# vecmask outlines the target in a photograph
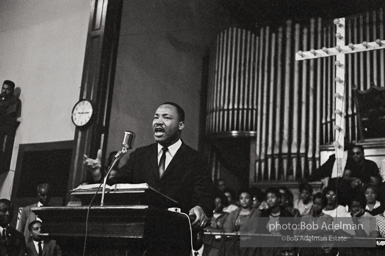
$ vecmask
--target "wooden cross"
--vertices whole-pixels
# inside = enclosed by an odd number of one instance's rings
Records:
[[[341,166],[344,149],[345,125],[345,106],[344,102],[345,98],[345,54],[382,49],[385,49],[385,40],[378,39],[374,42],[367,42],[365,41],[359,44],[354,44],[350,43],[346,46],[345,37],[345,18],[334,19],[334,23],[336,26],[336,46],[331,48],[324,48],[316,50],[312,49],[309,51],[298,51],[296,54],[296,61],[326,57],[336,56],[335,69],[336,67],[336,76],[335,81],[336,87],[335,98],[336,96],[335,112],[336,116],[335,121],[335,139],[333,144],[335,148],[335,154],[337,162],[338,177],[342,176],[342,170]]]

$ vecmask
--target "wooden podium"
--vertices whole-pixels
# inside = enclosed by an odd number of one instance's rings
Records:
[[[89,211],[88,221],[87,216],[88,206],[62,207],[48,207],[32,208],[32,211],[43,221],[42,230],[44,236],[48,236],[56,240],[63,250],[63,255],[82,255],[85,241],[86,229],[87,231],[86,255],[145,255],[171,255],[186,256],[190,255],[190,230],[189,219],[183,214],[152,206],[152,202],[159,207],[159,201],[156,200],[160,193],[158,192],[153,201],[146,201],[149,205],[120,205],[92,206]],[[144,193],[140,193],[144,199],[149,197]],[[127,192],[125,196],[129,197],[132,193]],[[138,193],[134,193],[136,198],[140,197]],[[118,193],[120,198],[125,193]]]

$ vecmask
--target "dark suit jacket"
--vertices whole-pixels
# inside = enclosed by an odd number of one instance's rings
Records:
[[[13,228],[9,226],[8,228],[7,226],[7,237],[6,239],[0,238],[0,255],[3,256],[23,256],[25,255],[26,247],[24,239],[24,236],[20,232]]]
[[[202,207],[205,213],[208,217],[212,216],[214,206],[213,191],[213,187],[211,178],[206,159],[199,153],[183,143],[175,155],[165,171],[161,179],[159,177],[157,155],[158,157],[157,143],[136,149],[131,155],[127,163],[121,168],[120,177],[118,177],[118,182],[143,183],[147,183],[153,188],[179,202],[182,211],[186,213],[193,207],[198,205]]]
[[[57,244],[55,240],[46,239],[45,241],[44,239],[43,254],[41,255],[46,256],[61,256],[62,254],[62,252],[60,246],[58,245]],[[39,256],[38,252],[35,247],[33,241],[32,241],[27,244],[27,256]]]
[[[17,225],[17,230],[23,234],[25,238],[25,242],[26,244],[30,242],[31,241],[31,237],[28,228],[29,223],[36,220],[36,215],[32,212],[31,208],[33,207],[37,207],[37,203],[27,206],[25,206],[22,211],[18,226]]]

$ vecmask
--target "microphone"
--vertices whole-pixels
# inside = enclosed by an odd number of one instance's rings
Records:
[[[134,143],[135,135],[133,132],[129,131],[125,131],[124,134],[123,143],[122,141],[122,146],[127,149],[132,149],[133,143]]]
[[[111,171],[117,162],[123,155],[127,153],[128,149],[132,149],[132,146],[135,138],[135,134],[133,132],[129,131],[125,131],[124,134],[124,136],[122,144],[122,150],[118,152],[115,156],[115,158],[110,167],[105,177],[104,176],[103,185],[102,194],[100,206],[104,206],[104,204],[105,190],[108,177]]]
[[[123,155],[127,153],[128,149],[132,149],[132,148],[134,141],[135,137],[135,133],[134,133],[130,131],[125,131],[122,143],[122,150],[118,152],[115,156],[115,158],[119,158],[123,156]]]

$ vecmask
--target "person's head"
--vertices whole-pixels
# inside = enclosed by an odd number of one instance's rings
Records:
[[[301,183],[299,187],[300,195],[299,195],[302,200],[305,204],[309,202],[311,198],[312,192],[313,194],[313,189],[311,185],[307,183]]]
[[[335,247],[333,243],[334,242],[329,242],[325,244],[326,245],[321,246],[322,255],[327,256],[334,256],[338,255],[338,252],[339,254],[338,248]]]
[[[243,209],[251,209],[252,205],[252,200],[251,193],[249,191],[245,190],[243,191],[241,191],[239,195],[239,199],[240,207]]]
[[[296,256],[297,254],[297,248],[290,246],[286,246],[288,247],[283,247],[281,250],[281,256]]]
[[[337,203],[337,194],[335,189],[336,188],[328,186],[330,187],[325,188],[323,192],[323,199],[326,203],[326,205],[333,206],[331,205],[335,206]]]
[[[219,194],[215,197],[214,201],[215,205],[215,212],[218,213],[222,212],[224,207],[228,206],[228,200],[226,196],[222,193],[220,194]]]
[[[351,145],[351,153],[350,151],[351,156],[355,163],[359,164],[363,163],[364,157],[364,149],[362,145],[358,145],[355,144]]]
[[[375,204],[375,203],[377,199],[378,192],[376,187],[372,185],[367,185],[364,190],[364,193],[367,205],[368,204]]]
[[[280,206],[282,198],[282,194],[279,189],[273,187],[269,187],[265,192],[266,196],[266,201],[268,205],[269,209],[275,208]]]
[[[225,187],[225,181],[222,179],[218,179],[216,182],[216,186],[218,191],[224,191]]]
[[[320,191],[313,196],[313,202],[312,211],[314,215],[317,215],[321,213],[325,205],[325,202],[322,197],[322,193]]]
[[[352,177],[351,180],[351,186],[353,189],[357,189],[361,187],[362,186],[362,182],[359,178],[355,177]]]
[[[290,207],[291,207],[293,206],[293,202],[294,198],[293,193],[287,187],[283,186],[278,188],[279,192],[281,195],[281,205],[285,207],[289,206]]]
[[[360,194],[359,194],[355,196],[350,203],[350,205],[349,205],[351,213],[354,215],[360,212],[364,213],[364,211],[366,203],[365,198]]]
[[[234,204],[235,193],[232,189],[228,188],[225,188],[224,191],[223,191],[228,200],[229,205],[230,204]]]
[[[6,199],[0,199],[0,226],[3,227],[3,228],[8,226],[12,219],[13,215],[13,210],[12,205],[10,200]]]
[[[379,187],[379,185],[380,185],[382,181],[382,177],[379,175],[374,175],[370,176],[369,184],[375,187]]]
[[[50,188],[49,184],[45,183],[44,183],[37,185],[37,196],[38,200],[42,205],[47,206],[49,204],[50,198]]]
[[[41,241],[42,239],[41,235],[40,237],[41,229],[42,222],[38,220],[36,220],[29,223],[28,228],[30,235],[34,241]]]
[[[157,108],[154,117],[152,125],[154,134],[154,138],[156,142],[157,142],[163,146],[167,147],[171,145],[180,139],[182,131],[184,127],[184,123],[185,115],[184,110],[180,106],[175,103],[171,102],[165,102]]]
[[[15,84],[14,82],[9,80],[5,80],[3,83],[1,93],[2,96],[7,97],[8,97],[14,94]]]

